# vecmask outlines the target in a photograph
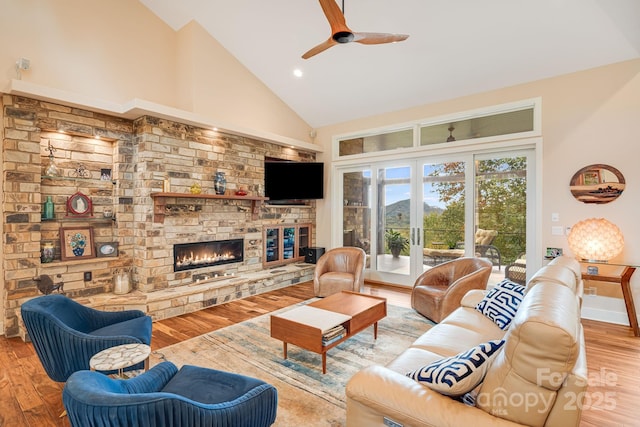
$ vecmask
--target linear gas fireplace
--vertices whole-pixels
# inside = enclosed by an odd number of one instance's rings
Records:
[[[180,271],[214,266],[223,264],[243,262],[244,249],[244,239],[232,239],[230,240],[222,240],[203,242],[179,244],[174,244],[174,271]]]

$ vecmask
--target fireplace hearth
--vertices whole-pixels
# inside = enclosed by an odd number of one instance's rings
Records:
[[[179,244],[174,244],[174,272],[215,266],[225,264],[243,262],[244,248],[244,239],[232,239],[230,240],[221,240]]]

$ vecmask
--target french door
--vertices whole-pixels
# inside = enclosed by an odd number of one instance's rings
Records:
[[[410,160],[398,160],[337,169],[338,187],[336,196],[342,205],[340,220],[342,227],[342,238],[338,245],[362,247],[367,254],[366,279],[411,286],[422,272],[440,263],[462,256],[487,255],[494,263],[494,270],[500,272],[508,261],[527,251],[527,195],[531,196],[527,168],[533,160],[532,150],[523,152],[434,156]],[[481,247],[476,244],[475,234],[478,229],[486,229],[495,234],[494,241]]]

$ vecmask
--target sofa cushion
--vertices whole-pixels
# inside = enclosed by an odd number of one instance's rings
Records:
[[[387,364],[386,367],[404,376],[408,372],[413,371],[431,363],[443,359],[443,355],[431,351],[427,349],[414,347],[410,347],[401,353],[394,359]]]
[[[574,272],[569,268],[555,264],[541,267],[530,279],[527,284],[526,292],[539,283],[554,283],[565,286],[572,290],[572,292],[577,293],[577,283]]]
[[[440,323],[436,326],[445,325],[452,326],[456,326],[466,331],[475,333],[478,336],[471,341],[466,341],[467,348],[480,343],[492,340],[502,339],[506,331],[503,330],[490,319],[475,309],[475,304],[472,308],[463,307],[458,308]],[[460,349],[457,353],[464,349]]]
[[[582,269],[581,265],[578,260],[572,257],[566,256],[559,256],[550,261],[548,265],[558,265],[563,266],[570,269],[574,274],[577,283],[582,279]]]
[[[483,380],[491,360],[504,343],[504,340],[493,340],[476,346],[471,349],[454,356],[436,361],[406,374],[407,376],[432,389],[442,394],[450,396],[460,396],[472,390],[480,384]]]
[[[504,279],[491,290],[476,307],[477,310],[486,316],[499,326],[502,330],[506,330],[509,326],[524,296],[525,287],[506,279]]]

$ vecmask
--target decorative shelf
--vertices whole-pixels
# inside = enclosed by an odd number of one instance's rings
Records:
[[[125,259],[119,256],[117,257],[97,257],[89,258],[74,260],[67,260],[63,261],[58,259],[52,261],[48,263],[40,263],[40,268],[46,269],[47,268],[52,268],[64,266],[68,266],[84,264],[94,264],[103,262],[106,263],[111,263],[115,261],[119,261]],[[99,268],[99,266],[92,266],[92,268]]]
[[[266,197],[254,196],[247,195],[243,196],[233,195],[201,194],[184,193],[164,192],[154,192],[149,195],[154,199],[154,223],[164,223],[166,200],[168,198],[182,198],[205,199],[234,200],[244,200],[251,201],[252,209],[252,218],[253,220],[257,219],[260,206],[263,201],[270,200]]]
[[[78,217],[72,216],[64,216],[66,217],[46,218],[41,218],[41,222],[101,222],[106,223],[115,222],[116,220],[115,216],[110,217],[96,216],[83,216],[85,217],[77,216]]]
[[[84,181],[98,183],[110,184],[115,185],[117,181],[113,180],[105,180],[96,178],[86,177],[71,177],[59,176],[55,176],[41,175],[41,181],[46,179],[51,180],[59,180],[80,181]]]

